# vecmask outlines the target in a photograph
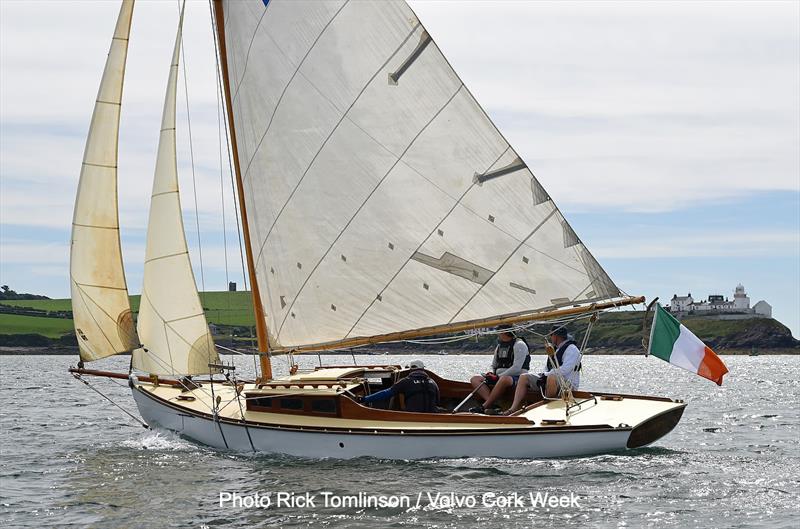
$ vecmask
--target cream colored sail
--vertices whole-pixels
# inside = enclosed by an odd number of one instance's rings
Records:
[[[460,79],[404,0],[309,2],[241,0],[223,2],[225,43],[234,121],[256,271],[271,347],[278,350],[534,311],[620,296],[619,290],[587,250],[518,153],[506,141]]]
[[[142,292],[137,325],[142,347],[133,352],[133,368],[154,374],[175,376],[209,373],[208,363],[219,361],[198,294],[188,251],[183,224],[177,173],[175,122],[177,82],[181,40],[181,29],[179,25],[168,81],[161,127],[149,216]]]
[[[73,318],[82,361],[95,360],[134,349],[138,343],[131,313],[120,245],[117,192],[118,136],[122,93],[129,36],[134,0],[123,0],[97,97],[85,149],[73,216],[70,259],[70,275]]]

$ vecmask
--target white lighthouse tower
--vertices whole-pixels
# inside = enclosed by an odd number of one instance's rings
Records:
[[[741,310],[750,310],[750,300],[746,293],[744,288],[742,284],[738,284],[735,289],[734,294],[734,309]]]

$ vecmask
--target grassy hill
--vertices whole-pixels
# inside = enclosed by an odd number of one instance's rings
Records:
[[[0,300],[0,346],[27,346],[40,347],[50,345],[62,347],[75,344],[70,299],[47,299],[43,300]],[[234,328],[238,328],[238,334],[243,335],[249,334],[249,330],[245,329],[254,326],[254,321],[250,296],[249,292],[223,292],[202,292],[201,299],[208,321],[221,327],[222,332],[227,334]],[[130,296],[132,311],[138,312],[140,295]]]
[[[69,299],[48,299],[44,300],[0,300],[0,346],[37,346],[75,344],[71,316],[71,303]],[[761,350],[785,349],[789,352],[800,352],[800,342],[792,337],[789,329],[776,320],[764,318],[741,320],[721,320],[706,316],[685,318],[682,323],[718,352],[746,352],[753,348]],[[642,312],[621,311],[602,314],[591,334],[589,347],[604,352],[629,351],[641,352],[642,330]],[[200,295],[209,322],[218,326],[222,335],[249,336],[254,322],[249,292],[207,292]],[[494,336],[486,336],[445,345],[432,346],[431,349],[454,352],[470,352],[485,351],[491,349]],[[585,328],[585,319],[572,325],[572,331],[580,341]],[[540,349],[541,339],[531,333],[529,344]],[[397,349],[408,348],[406,344],[381,345],[379,349]],[[131,305],[134,312],[138,312],[139,296],[131,296]],[[533,330],[543,333],[549,328],[545,325]]]

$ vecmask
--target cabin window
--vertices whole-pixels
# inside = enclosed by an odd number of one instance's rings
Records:
[[[282,409],[293,410],[302,410],[304,407],[302,399],[292,398],[282,398],[280,402]]]
[[[334,399],[313,399],[311,403],[311,408],[313,412],[335,414],[337,410],[336,409],[336,403]]]
[[[250,401],[252,406],[267,408],[271,408],[272,406],[272,398],[258,398]]]

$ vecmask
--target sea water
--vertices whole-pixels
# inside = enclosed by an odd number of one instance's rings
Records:
[[[584,388],[666,396],[687,400],[688,408],[675,430],[649,448],[588,457],[541,460],[510,460],[495,458],[459,458],[412,461],[309,459],[285,456],[244,454],[211,449],[168,433],[146,430],[66,372],[77,358],[61,356],[0,356],[0,454],[0,521],[4,528],[73,527],[121,528],[132,527],[420,527],[769,527],[797,527],[800,501],[800,356],[723,357],[730,370],[722,387],[650,356],[586,356],[582,380]],[[422,356],[427,366],[446,377],[464,380],[489,368],[489,356]],[[124,380],[90,379],[99,390],[138,416]],[[412,356],[356,355],[358,363],[408,363]],[[227,357],[237,363],[239,376],[251,376],[254,368],[251,357]],[[119,357],[97,363],[104,368],[126,371],[129,358]],[[323,364],[351,364],[351,356],[322,356]],[[318,364],[317,356],[297,356],[302,368]],[[285,361],[276,358],[277,374],[286,373]],[[544,357],[534,357],[534,370]]]

